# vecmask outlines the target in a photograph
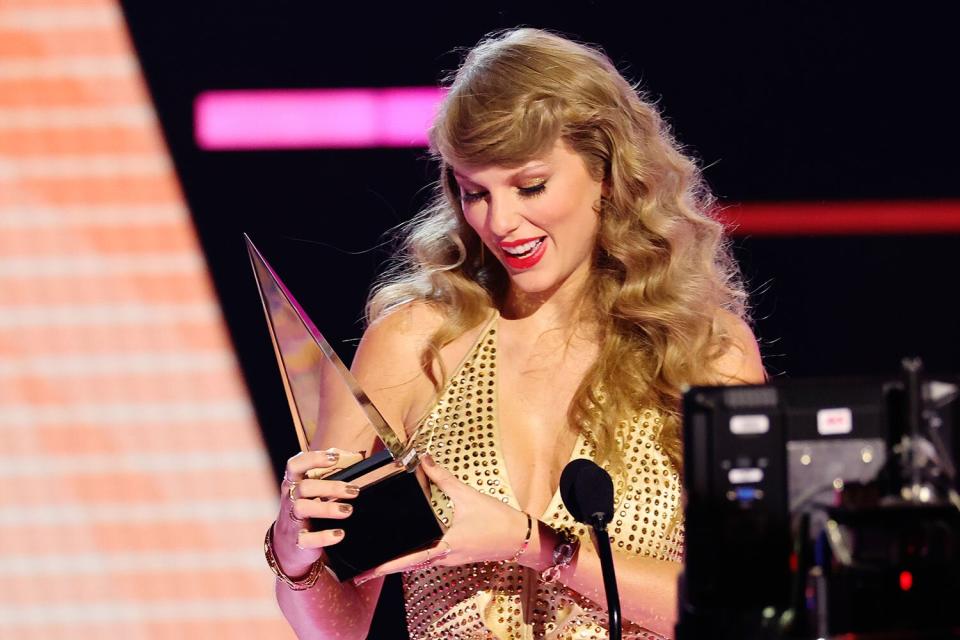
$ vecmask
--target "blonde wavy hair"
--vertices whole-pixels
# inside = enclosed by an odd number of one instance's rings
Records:
[[[592,440],[602,459],[619,469],[624,456],[617,445],[624,418],[652,407],[662,412],[662,427],[654,435],[677,470],[682,469],[679,400],[683,385],[710,382],[715,374],[713,364],[730,345],[717,316],[723,309],[744,318],[746,295],[719,223],[710,216],[714,202],[694,162],[683,154],[655,107],[641,96],[601,51],[548,32],[524,27],[492,35],[472,49],[455,75],[430,132],[431,150],[441,167],[433,201],[406,225],[395,261],[372,290],[366,313],[370,322],[404,304],[418,299],[439,306],[445,320],[432,337],[420,363],[440,391],[447,374],[431,375],[442,347],[488,318],[491,308],[502,305],[509,277],[497,260],[483,258],[482,242],[465,220],[451,166],[519,165],[548,152],[560,138],[582,157],[593,176],[604,179],[607,193],[600,203],[600,221],[590,278],[584,292],[589,320],[599,326],[599,356],[584,377],[568,408],[568,421]]]

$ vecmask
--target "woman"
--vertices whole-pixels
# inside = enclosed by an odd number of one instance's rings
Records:
[[[438,546],[389,562],[352,583],[341,584],[321,570],[324,548],[343,539],[341,530],[306,531],[300,518],[348,518],[353,487],[305,476],[309,469],[329,469],[345,450],[314,451],[291,458],[272,542],[277,563],[285,577],[276,588],[280,606],[300,637],[365,638],[384,575],[402,570],[411,638],[606,638],[603,588],[599,562],[585,529],[573,522],[556,493],[561,470],[572,457],[591,457],[614,476],[616,513],[611,529],[626,638],[670,637],[676,617],[676,583],[682,551],[679,395],[684,384],[761,383],[765,377],[754,337],[744,320],[745,295],[695,165],[682,155],[659,116],[598,51],[542,31],[521,28],[491,37],[473,49],[454,78],[430,134],[442,173],[435,202],[409,224],[404,255],[374,291],[368,307],[369,325],[354,360],[353,371],[401,438],[415,438],[438,517],[449,527]],[[353,450],[371,450],[366,436],[335,427],[321,446],[348,443]]]

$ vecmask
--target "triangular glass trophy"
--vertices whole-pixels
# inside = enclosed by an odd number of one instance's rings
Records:
[[[415,449],[404,446],[339,357],[249,238],[244,236],[262,301],[271,338],[301,449],[305,451],[318,441],[347,450],[355,443],[331,443],[324,436],[327,425],[354,424],[358,434],[367,428],[383,445],[383,449],[366,459],[324,478],[345,481],[360,487],[360,495],[350,501],[355,509],[346,520],[310,520],[310,530],[341,528],[346,532],[341,542],[326,548],[327,564],[342,582],[398,556],[430,545],[442,536],[442,530],[414,473],[418,460]]]

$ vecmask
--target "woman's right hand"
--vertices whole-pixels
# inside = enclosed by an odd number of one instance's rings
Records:
[[[281,486],[280,513],[276,521],[274,532],[274,553],[285,574],[296,578],[309,572],[310,568],[323,554],[323,548],[340,542],[343,538],[343,529],[331,529],[320,531],[308,531],[307,518],[346,519],[351,515],[352,507],[348,501],[359,494],[359,489],[345,482],[325,480],[321,477],[362,460],[362,454],[332,448],[322,451],[311,451],[299,453],[288,460]]]

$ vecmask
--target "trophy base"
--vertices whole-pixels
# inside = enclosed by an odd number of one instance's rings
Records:
[[[324,479],[350,482],[360,487],[360,494],[348,502],[355,508],[346,520],[311,519],[311,530],[342,528],[346,534],[339,543],[325,548],[327,564],[339,581],[344,582],[399,556],[431,546],[442,537],[443,531],[413,471],[407,471],[395,461],[388,451],[384,450],[366,459],[329,476]]]

